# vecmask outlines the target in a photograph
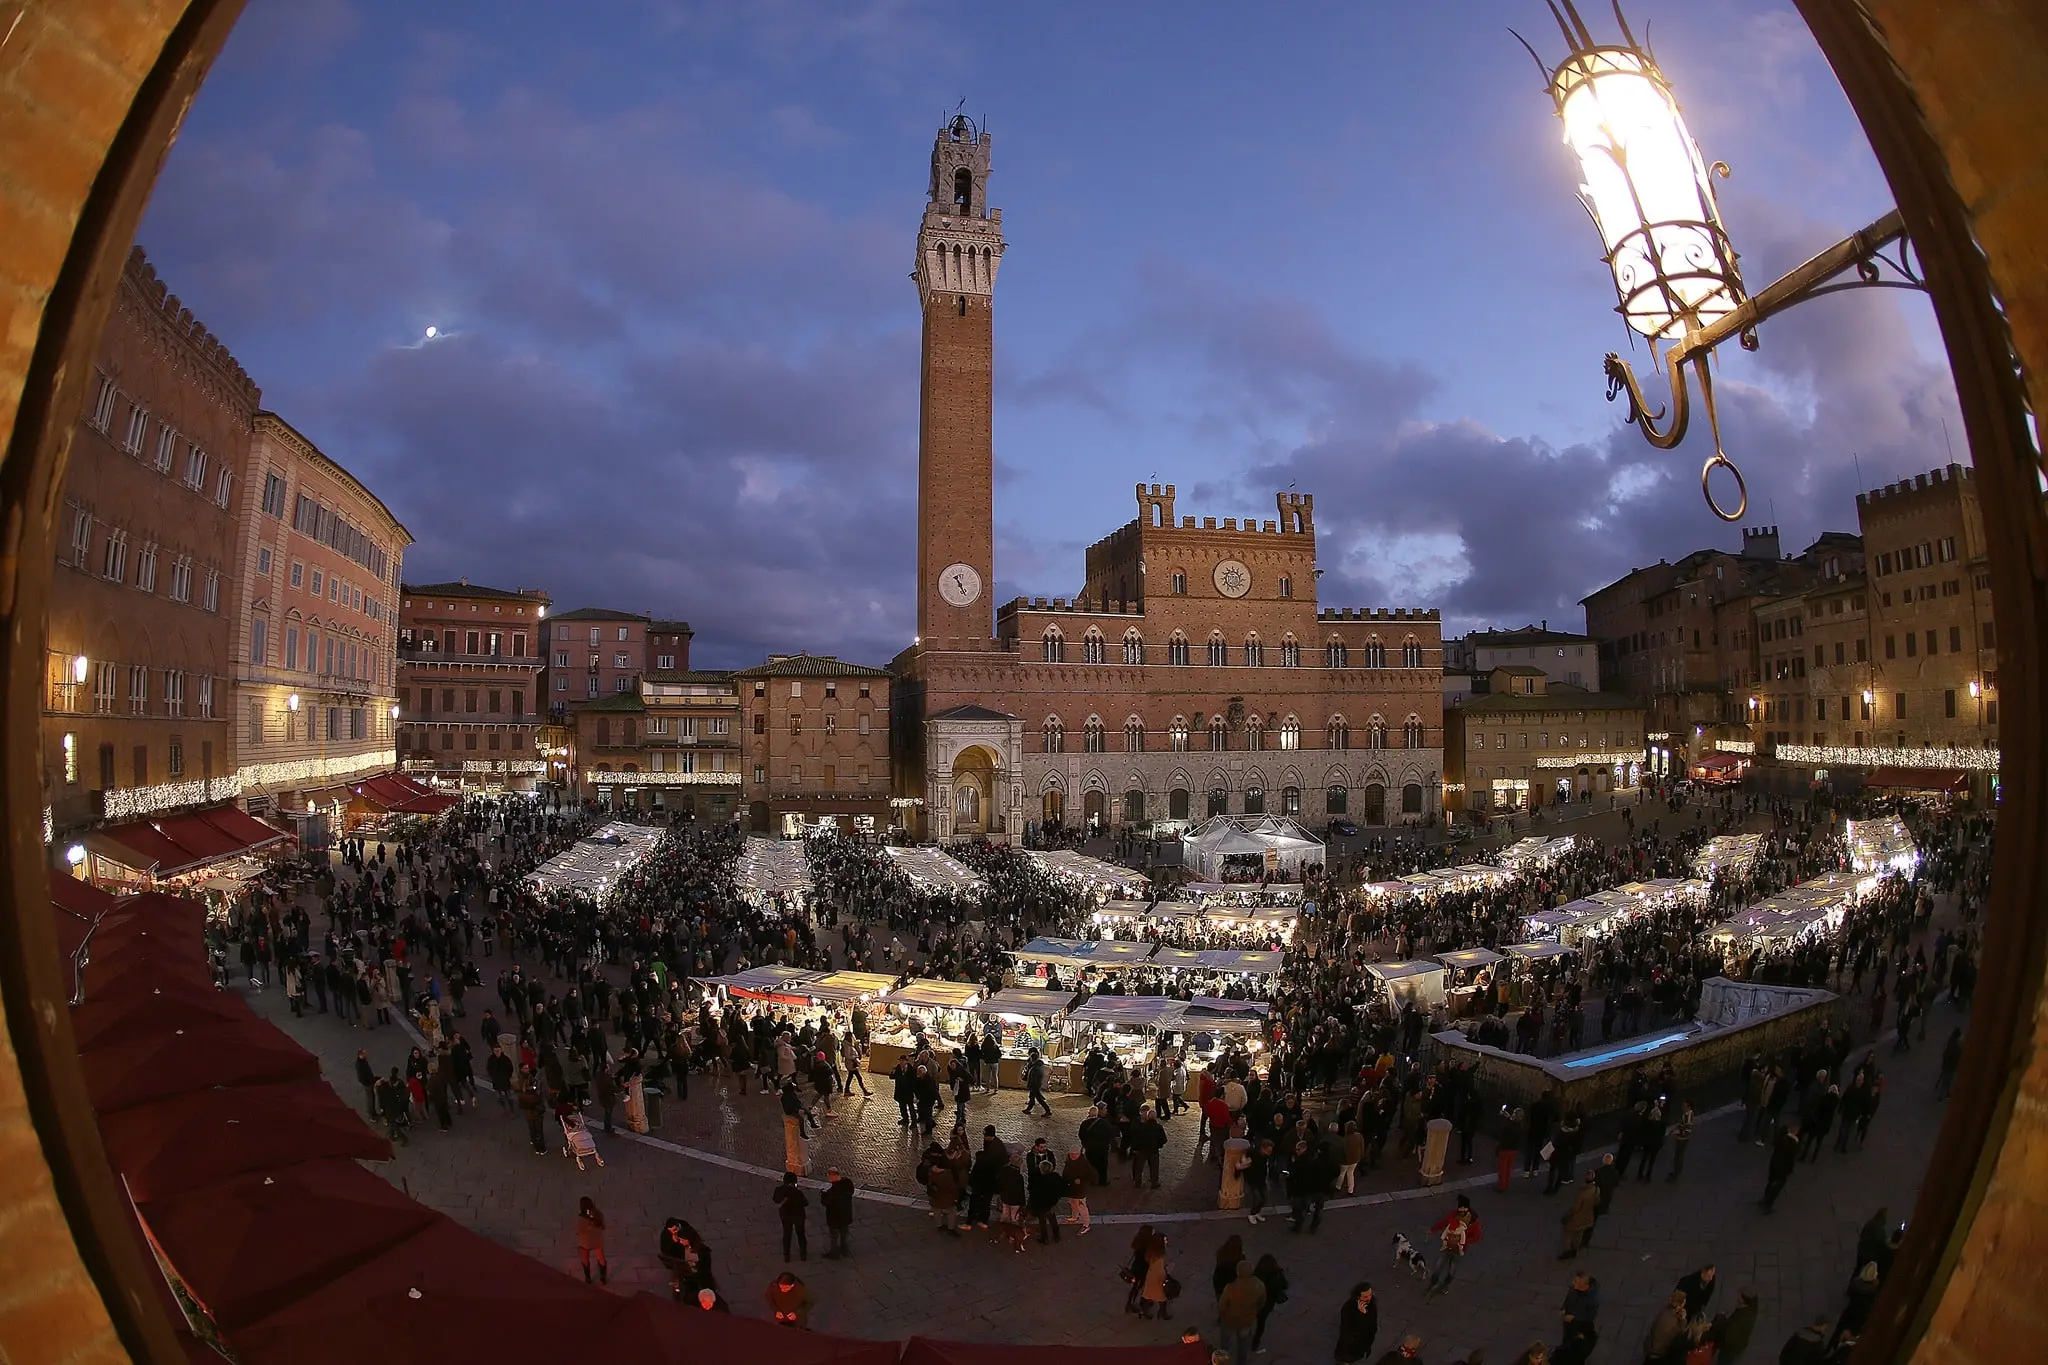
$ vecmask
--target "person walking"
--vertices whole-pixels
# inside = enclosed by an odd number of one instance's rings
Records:
[[[1525,1139],[1526,1121],[1525,1111],[1518,1107],[1512,1109],[1504,1105],[1500,1113],[1496,1154],[1497,1160],[1497,1191],[1503,1193],[1508,1191],[1516,1160]]]
[[[486,1060],[486,1071],[490,1084],[498,1098],[503,1112],[509,1114],[515,1112],[517,1105],[513,1082],[514,1070],[511,1058],[505,1053],[502,1043],[493,1041],[491,1054]]]
[[[1088,1205],[1088,1192],[1091,1182],[1092,1172],[1079,1145],[1071,1148],[1061,1173],[1068,1209],[1067,1222],[1078,1225],[1078,1233],[1084,1235],[1090,1230],[1090,1211]]]
[[[1369,1356],[1376,1339],[1378,1326],[1378,1308],[1373,1289],[1369,1282],[1358,1282],[1339,1310],[1339,1319],[1334,1358],[1338,1365],[1357,1365]]]
[[[355,1063],[358,1082],[364,1089],[368,1114],[372,1121],[376,1121],[380,1116],[377,1095],[377,1077],[374,1069],[369,1060],[365,1049],[359,1049]]]
[[[1597,1280],[1583,1269],[1573,1273],[1560,1309],[1562,1340],[1551,1358],[1558,1365],[1583,1365],[1599,1340],[1597,1321],[1600,1303],[1600,1293]]]
[[[820,1195],[819,1202],[824,1212],[828,1237],[828,1247],[824,1259],[838,1259],[850,1257],[850,1232],[853,1219],[855,1187],[835,1166],[827,1169],[827,1189]]]
[[[1143,1253],[1143,1271],[1139,1296],[1139,1316],[1149,1320],[1156,1314],[1162,1320],[1171,1320],[1171,1300],[1179,1290],[1179,1284],[1170,1277],[1167,1259],[1167,1238],[1154,1231],[1146,1243]]]
[[[771,1193],[771,1199],[778,1209],[783,1259],[787,1264],[791,1259],[792,1241],[796,1247],[799,1259],[807,1260],[807,1239],[806,1216],[809,1200],[800,1187],[795,1173],[785,1171],[781,1181]]]
[[[917,1172],[926,1188],[930,1211],[938,1216],[938,1232],[957,1237],[961,1235],[957,1222],[961,1186],[957,1172],[944,1151],[934,1142],[927,1150]]]
[[[1342,1194],[1355,1194],[1356,1170],[1366,1154],[1366,1141],[1356,1122],[1348,1120],[1342,1125],[1342,1159],[1339,1166],[1336,1184],[1337,1191]]]
[[[1585,1173],[1576,1191],[1571,1205],[1561,1220],[1564,1228],[1564,1247],[1558,1259],[1573,1259],[1586,1243],[1596,1221],[1599,1195],[1594,1172]]]
[[[1775,1203],[1796,1166],[1800,1156],[1801,1143],[1798,1123],[1794,1121],[1786,1124],[1779,1129],[1772,1145],[1765,1187],[1761,1206],[1766,1213],[1773,1212]]]
[[[608,1136],[614,1135],[613,1115],[619,1096],[619,1088],[615,1077],[609,1067],[599,1067],[593,1082],[593,1094],[601,1110],[604,1124],[604,1133]]]
[[[1583,1116],[1575,1108],[1567,1113],[1549,1143],[1547,1195],[1557,1193],[1560,1188],[1572,1185],[1577,1174],[1576,1161],[1583,1142],[1584,1130]]]
[[[1678,1114],[1669,1132],[1673,1153],[1673,1165],[1666,1177],[1666,1183],[1676,1183],[1682,1174],[1688,1149],[1692,1139],[1696,1115],[1693,1105],[1688,1101],[1680,1099]]]
[[[1144,1186],[1146,1173],[1150,1173],[1150,1189],[1159,1189],[1159,1155],[1168,1138],[1165,1129],[1158,1119],[1152,1105],[1147,1104],[1141,1108],[1138,1122],[1133,1126],[1128,1142],[1132,1158],[1133,1186]]]
[[[1432,1225],[1431,1230],[1439,1234],[1440,1241],[1438,1258],[1425,1291],[1425,1300],[1447,1291],[1463,1258],[1480,1239],[1482,1228],[1468,1197],[1460,1195],[1454,1208]]]
[[[1242,1207],[1247,1185],[1247,1174],[1252,1164],[1252,1159],[1244,1121],[1240,1119],[1232,1122],[1228,1127],[1229,1136],[1222,1146],[1223,1155],[1217,1207],[1222,1210],[1236,1210]]]
[[[1249,1365],[1254,1348],[1253,1341],[1260,1313],[1266,1302],[1266,1289],[1249,1260],[1239,1260],[1232,1281],[1217,1299],[1218,1342],[1221,1350],[1229,1353],[1234,1365]]]
[[[1253,1353],[1264,1352],[1263,1339],[1269,1318],[1275,1309],[1289,1298],[1289,1279],[1272,1252],[1260,1257],[1254,1268],[1254,1273],[1265,1288],[1265,1300],[1260,1306],[1252,1340]]]
[[[518,1103],[526,1122],[532,1151],[536,1154],[545,1154],[547,1149],[542,1130],[543,1115],[546,1109],[544,1082],[538,1074],[530,1070],[523,1070],[517,1083]]]
[[[1618,1163],[1614,1153],[1605,1153],[1592,1173],[1594,1183],[1599,1195],[1598,1203],[1595,1212],[1595,1224],[1610,1211],[1615,1191],[1625,1175],[1625,1167]],[[1589,1229],[1583,1240],[1583,1244],[1590,1244],[1591,1230]]]
[[[1148,1223],[1140,1226],[1131,1243],[1131,1256],[1120,1275],[1129,1287],[1124,1311],[1128,1313],[1138,1313],[1146,1278],[1147,1256],[1153,1233],[1152,1225]]]
[[[605,1219],[592,1200],[586,1196],[580,1198],[576,1223],[576,1245],[586,1283],[592,1282],[592,1264],[595,1260],[598,1282],[608,1283],[608,1264],[605,1251]]]
[[[1044,1061],[1035,1047],[1029,1050],[1023,1070],[1028,1094],[1024,1112],[1029,1115],[1035,1106],[1042,1108],[1044,1115],[1051,1118],[1053,1111],[1043,1092],[1046,1070]]]
[[[1037,1139],[1026,1157],[1027,1206],[1037,1225],[1040,1245],[1060,1241],[1058,1206],[1066,1191],[1065,1177],[1043,1137]]]

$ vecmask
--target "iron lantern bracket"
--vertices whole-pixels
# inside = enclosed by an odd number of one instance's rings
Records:
[[[1740,471],[1721,449],[1708,363],[1714,350],[1733,336],[1744,350],[1758,350],[1757,326],[1799,304],[1838,291],[1874,287],[1925,290],[1900,213],[1895,208],[1871,224],[1821,252],[1711,322],[1687,331],[1663,356],[1671,398],[1668,423],[1665,409],[1651,410],[1631,365],[1617,353],[1607,353],[1604,364],[1609,402],[1626,393],[1629,405],[1627,421],[1636,425],[1654,448],[1672,450],[1684,440],[1690,423],[1689,385],[1683,370],[1690,364],[1700,384],[1702,402],[1715,435],[1715,451],[1702,468],[1702,490],[1711,509],[1724,521],[1739,521],[1746,511],[1747,495]],[[1727,468],[1736,480],[1740,497],[1734,511],[1723,510],[1706,484],[1716,466]]]

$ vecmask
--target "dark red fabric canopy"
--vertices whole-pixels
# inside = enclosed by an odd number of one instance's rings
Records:
[[[212,1186],[138,1204],[140,1216],[188,1289],[230,1339],[237,1328],[285,1308],[332,1280],[405,1242],[442,1217],[347,1159],[326,1159],[271,1172],[252,1173]]]
[[[1958,769],[1915,767],[1880,767],[1872,770],[1864,779],[1864,786],[1869,787],[1908,790],[1952,792],[1967,790],[1969,783],[1968,774]]]
[[[164,1198],[255,1171],[268,1171],[320,1158],[391,1159],[390,1142],[376,1133],[321,1080],[195,1092],[103,1116],[100,1125],[107,1153],[137,1199]]]
[[[454,1361],[538,1362],[590,1358],[590,1346],[625,1309],[625,1301],[496,1244],[438,1214],[422,1233],[366,1263],[331,1279],[289,1307],[232,1334],[229,1341],[245,1365],[447,1365]]]
[[[779,1326],[768,1319],[700,1309],[693,1303],[678,1304],[662,1295],[636,1295],[589,1353],[592,1358],[642,1361],[654,1365],[723,1365],[736,1360],[769,1359],[776,1365],[896,1365],[900,1352],[899,1344],[838,1337]]]
[[[231,856],[264,848],[288,839],[292,836],[230,806],[126,822],[94,829],[87,837],[87,843],[124,865],[160,877],[188,871]]]
[[[72,1012],[73,1028],[80,1052],[172,1032],[180,1028],[206,1028],[253,1019],[249,1006],[238,997],[218,991],[183,974],[165,974],[154,987],[143,987],[138,976],[130,975],[120,985],[135,983],[133,989],[88,993],[86,1002]]]
[[[1201,1346],[1176,1344],[1153,1347],[1081,1347],[952,1342],[912,1336],[906,1344],[901,1359],[902,1365],[1044,1365],[1055,1358],[1063,1365],[1208,1365],[1208,1352]]]
[[[179,1030],[169,1034],[117,1043],[82,1052],[80,1058],[93,1106],[102,1115],[173,1096],[216,1087],[318,1079],[320,1072],[318,1059],[266,1022],[254,1020]]]

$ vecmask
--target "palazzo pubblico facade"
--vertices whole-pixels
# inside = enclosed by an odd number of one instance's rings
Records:
[[[1441,628],[1436,610],[1326,608],[1318,605],[1313,495],[1278,492],[1271,517],[1179,516],[1174,484],[1137,485],[1135,518],[1086,550],[1084,587],[1074,598],[1019,598],[991,612],[984,595],[993,581],[992,298],[1003,247],[1000,212],[985,205],[991,138],[959,117],[938,135],[915,275],[923,311],[918,562],[918,640],[892,663],[897,796],[924,837],[1017,839],[1029,823],[1137,825],[1255,812],[1295,815],[1313,826],[1342,815],[1365,827],[1420,822],[1441,807],[1443,725]]]

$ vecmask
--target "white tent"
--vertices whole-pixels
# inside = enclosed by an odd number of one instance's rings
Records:
[[[1288,880],[1299,880],[1304,865],[1321,866],[1326,853],[1322,843],[1291,818],[1271,815],[1225,815],[1212,817],[1182,834],[1183,863],[1204,879],[1221,879],[1227,857],[1249,855],[1268,859],[1277,875]]]

